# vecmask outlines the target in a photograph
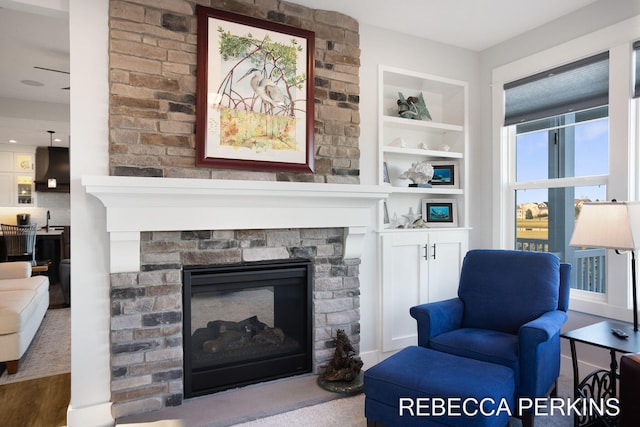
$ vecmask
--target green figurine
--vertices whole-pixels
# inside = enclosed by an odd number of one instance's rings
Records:
[[[424,118],[427,120],[432,120],[429,112],[425,104],[422,93],[419,93],[418,97],[412,96],[405,98],[401,92],[398,92],[399,98],[397,102],[398,108],[398,113],[401,117],[410,119],[421,120]]]

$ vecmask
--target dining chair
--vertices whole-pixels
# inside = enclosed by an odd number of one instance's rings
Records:
[[[16,225],[0,224],[5,244],[6,261],[26,260],[31,261],[32,265],[36,265],[35,254],[36,233],[38,228],[37,224],[23,225]]]

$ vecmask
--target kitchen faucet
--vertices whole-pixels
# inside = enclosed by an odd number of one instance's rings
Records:
[[[50,218],[51,218],[49,209],[48,211],[47,209],[46,222],[46,232],[48,233],[50,228],[49,223]]]

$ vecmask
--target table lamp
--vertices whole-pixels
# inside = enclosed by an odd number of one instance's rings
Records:
[[[611,249],[615,249],[617,254],[627,250],[631,252],[631,264],[634,332],[638,332],[638,316],[635,261],[635,250],[640,248],[640,202],[614,202],[596,202],[583,204],[574,228],[573,234],[569,245],[580,247],[597,247]]]

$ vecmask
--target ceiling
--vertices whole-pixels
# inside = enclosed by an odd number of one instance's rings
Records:
[[[361,23],[410,34],[423,38],[475,51],[481,51],[591,4],[598,0],[403,0],[399,3],[384,0],[290,0],[294,3],[317,9],[338,11],[354,18]]]
[[[61,139],[55,146],[67,146],[69,141],[69,90],[64,89],[70,86],[68,15],[39,10],[35,14],[18,9],[19,1],[0,0],[0,53],[4,59],[0,65],[0,145],[13,139],[24,145],[49,145],[48,129],[56,131],[55,136]],[[404,0],[400,8],[397,3],[384,0],[290,0],[295,3],[317,9],[338,11],[356,19],[359,23],[397,31],[479,52],[590,4],[597,0]]]
[[[55,131],[55,137],[62,141],[53,143],[54,146],[68,146],[69,138],[69,89],[70,84],[69,65],[69,26],[68,15],[52,14],[48,15],[29,13],[0,6],[0,50],[3,60],[0,64],[0,144],[6,144],[11,139],[16,140],[19,146],[41,146],[50,144],[49,130]],[[49,70],[34,68],[41,67]]]

